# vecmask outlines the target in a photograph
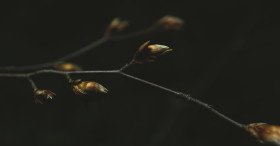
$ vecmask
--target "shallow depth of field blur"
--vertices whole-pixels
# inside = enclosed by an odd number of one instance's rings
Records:
[[[169,88],[191,94],[192,96],[208,103],[221,112],[237,121],[244,123],[262,122],[280,125],[280,119],[278,115],[280,96],[280,59],[279,55],[280,44],[279,9],[276,3],[264,1],[259,2],[233,1],[193,1],[189,0],[181,1],[137,1],[121,0],[108,2],[102,1],[70,1],[39,0],[35,1],[16,1],[4,3],[3,16],[1,20],[0,66],[21,65],[35,64],[53,60],[78,49],[101,37],[110,21],[117,16],[130,21],[130,25],[123,34],[149,27],[155,23],[158,19],[166,15],[172,15],[180,17],[185,20],[185,24],[180,31],[154,33],[116,42],[109,42],[84,55],[70,60],[87,70],[101,70],[118,69],[132,58],[134,53],[141,44],[148,40],[152,43],[162,44],[171,47],[174,51],[153,63],[134,66],[125,72]],[[224,146],[235,146],[262,145],[257,142],[246,133],[199,106],[147,85],[116,75],[77,75],[72,77],[76,79],[92,80],[100,83],[109,89],[109,94],[101,96],[78,97],[73,94],[69,85],[64,77],[59,75],[45,74],[33,78],[40,88],[51,90],[57,94],[53,102],[44,104],[34,104],[32,90],[27,80],[12,78],[0,78],[0,145],[31,145],[42,146],[57,145],[61,146],[78,145],[113,146],[117,145],[128,146],[203,146],[207,145]]]

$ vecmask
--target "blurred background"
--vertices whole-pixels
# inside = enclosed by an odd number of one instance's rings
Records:
[[[279,51],[280,46],[279,9],[275,2],[268,1],[176,1],[133,1],[129,0],[107,1],[86,1],[26,0],[24,1],[10,1],[3,4],[1,22],[1,43],[0,66],[19,66],[36,64],[54,60],[64,55],[77,50],[96,40],[102,36],[106,28],[113,18],[118,17],[129,20],[130,25],[122,34],[144,29],[153,25],[157,20],[166,15],[172,15],[177,16],[185,20],[185,24],[180,31],[156,32],[124,40],[109,42],[85,54],[70,61],[79,65],[86,70],[104,70],[117,69],[129,62],[137,48],[148,39],[153,43],[163,44],[175,49],[172,53],[159,59],[153,63],[131,67],[125,72],[175,90],[191,94],[192,96],[208,103],[221,112],[237,121],[244,123],[263,122],[280,125],[279,111],[280,85],[279,66],[280,62]],[[188,146],[221,145],[235,146],[262,145],[257,142],[246,133],[201,107],[163,91],[118,75],[74,75],[74,79],[92,80],[100,83],[110,90],[109,94],[99,96],[78,97],[73,94],[70,86],[62,75],[44,74],[33,78],[39,88],[51,90],[57,94],[53,102],[42,104],[34,104],[33,92],[29,84],[25,79],[7,78],[0,78],[1,101],[0,106],[0,145],[30,145],[43,146],[56,145],[63,146],[76,145],[87,146],[91,145],[100,146],[111,146],[115,145],[130,146]]]

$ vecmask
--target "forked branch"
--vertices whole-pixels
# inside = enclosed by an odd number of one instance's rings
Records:
[[[104,93],[109,92],[106,88],[100,84],[93,81],[83,81],[79,79],[72,79],[71,74],[117,74],[126,78],[128,78],[156,88],[192,102],[204,108],[230,123],[249,132],[253,136],[260,142],[264,142],[277,145],[280,145],[280,127],[263,123],[252,123],[247,125],[239,123],[218,111],[208,104],[185,93],[173,90],[131,75],[123,72],[128,68],[135,64],[142,64],[155,61],[159,57],[173,50],[169,48],[169,47],[157,44],[150,45],[150,40],[141,45],[134,55],[130,62],[119,69],[113,70],[82,71],[80,67],[74,64],[64,62],[81,55],[93,49],[110,40],[119,40],[126,39],[145,34],[158,30],[166,30],[179,29],[184,22],[179,18],[170,16],[166,16],[159,20],[154,26],[144,30],[123,35],[113,36],[111,34],[116,31],[121,31],[128,25],[128,21],[122,21],[118,18],[114,19],[108,27],[103,37],[96,41],[74,52],[68,54],[56,60],[40,64],[27,66],[16,67],[12,66],[8,67],[1,67],[0,72],[28,71],[32,71],[28,73],[0,73],[0,77],[5,77],[24,78],[28,80],[34,92],[34,97],[35,103],[43,103],[42,100],[51,100],[56,94],[48,90],[38,89],[35,83],[32,79],[32,77],[42,74],[58,74],[64,76],[72,86],[73,92],[77,95]],[[58,70],[47,70],[52,67],[56,68]]]
[[[133,63],[129,63],[120,69],[116,70],[107,70],[87,71],[69,71],[69,72],[53,70],[41,70],[29,73],[17,74],[0,74],[0,77],[16,77],[25,78],[29,80],[33,89],[35,90],[39,89],[37,87],[31,78],[31,77],[42,74],[57,74],[65,76],[68,81],[72,82],[72,78],[68,75],[75,74],[118,74],[124,77],[135,80],[142,83],[149,85],[154,87],[172,94],[176,96],[184,98],[197,104],[205,108],[224,119],[237,126],[243,129],[244,125],[237,122],[224,115],[213,108],[208,104],[190,96],[190,95],[164,87],[137,77],[128,74],[124,72],[123,73],[124,69],[129,67],[134,64]]]

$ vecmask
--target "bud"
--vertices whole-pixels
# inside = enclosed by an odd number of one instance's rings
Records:
[[[156,28],[162,30],[177,30],[181,28],[184,22],[181,18],[176,17],[172,16],[165,16],[159,20],[158,21],[155,25]]]
[[[110,35],[112,32],[117,31],[117,32],[121,31],[126,27],[128,26],[129,22],[127,21],[121,21],[120,18],[115,18],[115,20],[114,18],[108,27],[105,33],[105,35]]]
[[[57,70],[64,71],[78,71],[82,70],[82,68],[75,64],[71,63],[58,63],[53,67]]]
[[[98,83],[97,82],[89,81],[83,81],[79,79],[78,80],[74,80],[73,83],[73,92],[77,95],[83,95],[91,93],[107,93],[108,91],[107,89]]]
[[[263,143],[267,143],[276,145],[280,145],[280,126],[270,125],[263,123],[253,123],[245,126],[246,131],[247,131],[255,138],[260,142]]]
[[[56,94],[48,90],[42,90],[38,89],[34,91],[34,100],[36,104],[38,103],[42,104],[44,103],[40,100],[48,100],[53,99]]]
[[[139,47],[139,48],[136,52],[133,58],[133,62],[136,63],[140,64],[145,63],[156,61],[154,60],[159,56],[163,55],[173,50],[168,47],[169,46],[159,45],[160,44],[149,45],[150,41],[147,41]]]

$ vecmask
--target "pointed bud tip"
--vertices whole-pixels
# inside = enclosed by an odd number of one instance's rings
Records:
[[[139,48],[135,53],[133,58],[133,62],[139,64],[147,63],[155,61],[157,57],[161,56],[168,53],[172,51],[172,49],[167,46],[158,44],[155,44],[149,45],[150,41],[147,41],[139,47]]]
[[[103,86],[101,85],[100,84],[99,91],[103,93],[108,93],[109,90]]]

